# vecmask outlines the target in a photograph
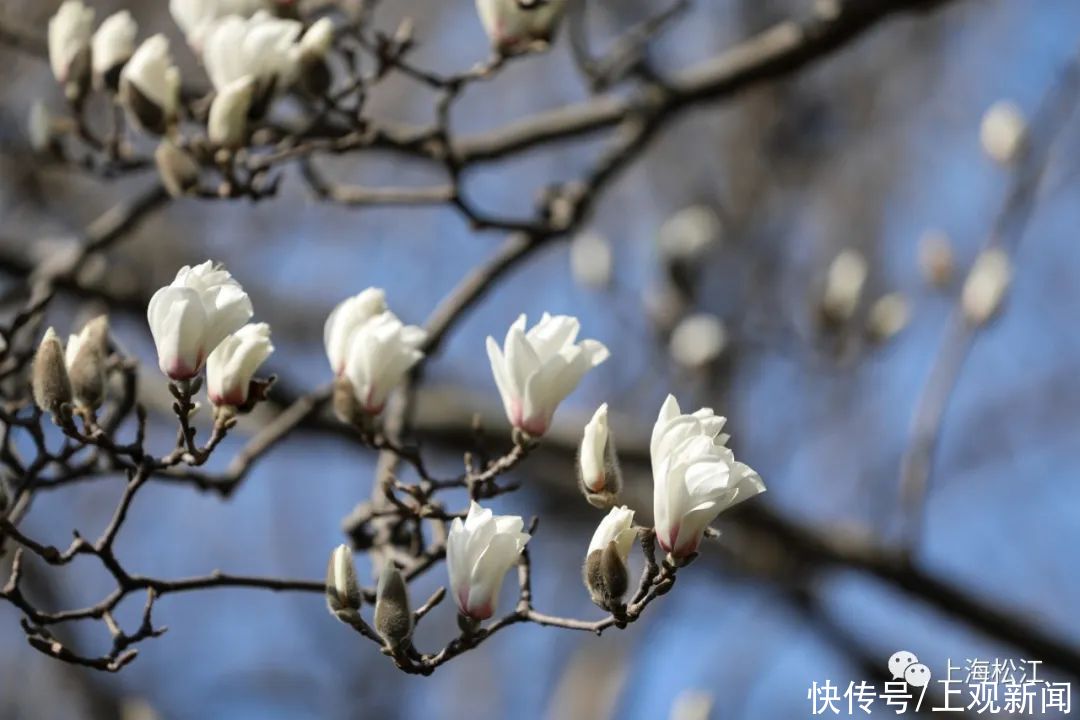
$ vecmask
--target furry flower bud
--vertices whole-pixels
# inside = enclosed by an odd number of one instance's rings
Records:
[[[381,572],[377,589],[377,596],[374,615],[374,626],[389,648],[399,648],[408,641],[413,631],[413,617],[408,594],[408,587],[402,575],[392,562],[388,562]]]
[[[182,197],[198,185],[200,170],[198,163],[187,151],[180,147],[169,138],[165,136],[155,150],[154,156],[157,169],[163,185],[171,197]]]
[[[72,402],[72,390],[65,363],[63,347],[54,329],[50,327],[46,332],[34,357],[32,368],[32,389],[35,402],[38,408],[52,414],[55,420],[59,417],[63,405]]]
[[[628,555],[636,534],[633,525],[634,510],[623,507],[613,507],[597,528],[590,543],[583,571],[583,579],[594,603],[607,610],[613,610],[621,605],[629,585]]]
[[[104,400],[106,385],[105,367],[108,354],[108,339],[109,325],[107,316],[103,315],[88,322],[78,334],[74,334],[69,337],[65,353],[65,362],[72,389],[75,405],[92,411],[97,409]]]
[[[340,612],[359,610],[362,600],[362,596],[359,586],[355,569],[352,550],[347,546],[343,544],[335,548],[330,557],[328,565],[326,581],[326,599],[330,613],[336,615]]]
[[[584,430],[578,458],[578,467],[580,487],[588,502],[594,506],[603,509],[611,507],[621,489],[622,479],[608,422],[608,407],[606,403],[598,408]]]

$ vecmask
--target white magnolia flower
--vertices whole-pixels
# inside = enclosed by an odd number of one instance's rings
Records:
[[[212,83],[219,92],[243,77],[250,76],[256,84],[253,116],[261,114],[274,93],[289,86],[297,73],[297,42],[303,27],[298,21],[277,18],[261,11],[248,18],[231,15],[214,22],[205,34],[203,49],[203,62]]]
[[[208,135],[210,142],[219,147],[235,148],[244,144],[246,139],[248,114],[252,104],[255,88],[255,80],[250,76],[243,76],[217,92],[210,108],[208,120]]]
[[[598,341],[590,339],[575,342],[581,326],[576,318],[568,316],[552,316],[545,313],[538,324],[526,332],[526,317],[523,313],[508,331],[502,351],[493,338],[487,337],[487,349],[495,380],[504,404],[507,417],[513,426],[535,437],[543,435],[549,427],[554,413],[560,403],[578,384],[587,371],[603,362],[609,355],[608,349]]]
[[[169,10],[174,20],[183,32],[190,46],[200,53],[204,36],[217,19],[232,15],[247,17],[262,9],[266,9],[270,6],[266,0],[169,0]]]
[[[132,56],[135,50],[135,41],[137,33],[137,25],[128,10],[122,10],[108,17],[100,26],[93,36],[92,43],[92,68],[98,87],[108,87],[115,90],[120,69]]]
[[[89,70],[89,53],[95,12],[79,0],[65,0],[51,19],[48,26],[48,50],[51,69],[58,82],[65,85],[69,83],[80,83],[84,74]]]
[[[336,376],[341,376],[344,372],[346,362],[353,335],[361,326],[373,317],[387,311],[385,291],[379,288],[368,288],[362,292],[341,302],[330,314],[324,326],[324,344],[332,369]]]
[[[405,326],[393,313],[386,311],[368,320],[353,333],[345,361],[344,373],[362,410],[369,415],[376,415],[381,411],[390,392],[400,383],[411,368],[423,358],[423,352],[419,349],[426,339],[426,331],[416,326]]]
[[[158,290],[151,298],[148,309],[148,319],[157,350],[161,370],[173,380],[186,380],[195,376],[201,369],[208,355],[223,339],[243,326],[253,315],[252,303],[242,288],[223,267],[217,267],[209,260],[195,267],[184,266],[171,284]]]
[[[726,420],[707,408],[688,415],[682,414],[676,399],[669,395],[663,405],[651,436],[650,450],[654,485],[654,515],[657,539],[662,548],[676,558],[684,558],[696,552],[706,528],[723,510],[766,490],[761,478],[747,465],[735,461],[733,453],[725,446],[728,436],[720,433]]]
[[[220,342],[207,358],[207,390],[210,401],[216,406],[227,406],[242,407],[247,403],[252,380],[256,371],[274,350],[270,337],[270,326],[264,322],[244,326]]]
[[[607,485],[608,448],[609,442],[608,407],[605,402],[596,411],[585,427],[579,454],[579,470],[581,474],[582,483],[588,491],[595,493],[603,492]]]
[[[624,564],[628,561],[628,556],[637,532],[633,528],[634,511],[625,506],[611,508],[608,514],[602,519],[593,535],[588,548],[587,557],[594,552],[605,550],[611,542],[615,543],[618,555]]]
[[[527,3],[522,0],[476,0],[477,10],[483,26],[495,50],[504,54],[513,54],[535,49],[542,49],[551,43],[566,6],[566,0],[535,1]]]
[[[459,518],[453,519],[447,540],[447,563],[451,589],[461,614],[479,621],[491,617],[495,611],[504,576],[516,562],[530,535],[523,531],[523,519],[519,516],[496,516],[473,501],[464,522]]]
[[[180,74],[172,59],[168,39],[162,34],[157,34],[144,41],[125,65],[121,73],[121,94],[129,110],[146,130],[161,134],[175,118],[180,99]]]
[[[1022,111],[1015,103],[1007,101],[998,101],[987,110],[980,125],[980,139],[984,152],[996,162],[1007,165],[1018,159],[1026,144],[1028,135],[1027,122]]]

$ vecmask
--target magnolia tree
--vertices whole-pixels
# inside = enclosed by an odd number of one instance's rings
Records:
[[[464,446],[464,467],[440,468],[421,449],[409,415],[422,369],[464,315],[502,275],[540,247],[579,231],[602,192],[682,110],[796,71],[891,15],[945,3],[920,0],[822,2],[806,19],[767,31],[726,56],[665,78],[648,61],[648,42],[689,4],[678,0],[624,32],[605,54],[594,54],[580,31],[571,39],[577,68],[597,98],[579,106],[553,111],[482,136],[457,137],[449,115],[465,89],[548,50],[572,5],[564,0],[477,0],[477,18],[490,40],[490,51],[465,71],[446,75],[413,63],[413,24],[381,28],[374,1],[294,2],[287,0],[170,0],[169,11],[186,43],[177,48],[164,33],[144,33],[126,9],[103,19],[83,0],[65,0],[47,25],[47,56],[68,105],[63,115],[38,105],[30,119],[36,149],[104,178],[152,167],[161,183],[93,226],[76,255],[29,275],[30,294],[24,306],[0,328],[2,334],[0,543],[15,552],[0,598],[19,610],[30,646],[59,660],[115,672],[133,659],[138,644],[163,632],[151,615],[160,596],[231,586],[324,594],[331,614],[377,646],[405,672],[427,674],[510,625],[525,623],[596,632],[633,623],[704,552],[720,513],[766,490],[761,478],[728,449],[723,418],[707,407],[687,412],[671,394],[658,409],[647,451],[653,489],[651,509],[628,503],[606,403],[580,431],[576,479],[583,501],[606,512],[581,555],[583,590],[604,613],[593,619],[558,617],[533,607],[528,547],[537,519],[493,513],[488,504],[520,487],[508,477],[545,439],[562,404],[589,371],[603,372],[610,350],[582,333],[578,318],[544,314],[532,326],[524,315],[486,339],[492,382],[511,430],[495,458]],[[207,262],[179,268],[172,282],[141,301],[161,372],[150,381],[168,386],[177,442],[162,448],[149,441],[137,361],[114,340],[107,315],[79,327],[46,327],[49,304],[64,289],[79,289],[79,273],[91,259],[122,238],[136,219],[174,197],[263,200],[276,195],[285,164],[297,164],[304,182],[322,199],[342,204],[446,204],[479,229],[504,232],[508,238],[491,260],[463,279],[422,327],[402,322],[383,290],[369,287],[325,310],[326,383],[304,389],[252,435],[222,474],[204,469],[241,417],[281,398],[264,368],[274,353],[272,334],[243,288],[246,269]],[[380,453],[370,501],[347,519],[348,542],[331,551],[325,581],[219,573],[173,580],[136,573],[113,550],[137,495],[149,482],[166,481],[231,495],[259,459],[324,407],[339,428]],[[581,177],[548,187],[531,215],[507,218],[481,210],[461,191],[464,173],[488,159],[514,156],[550,142],[607,132],[604,149]],[[39,490],[109,474],[127,476],[126,487],[103,534],[56,548],[29,536],[19,525]],[[446,177],[444,183],[418,188],[352,187],[329,182],[318,169],[318,159],[384,149],[423,161]],[[95,557],[116,585],[94,605],[57,610],[40,607],[22,583],[27,558],[62,567],[83,556]],[[660,235],[676,287],[694,273],[717,219],[693,208],[667,224]],[[369,111],[371,89],[400,75],[434,92],[433,123],[420,127],[396,124]],[[834,261],[820,307],[825,325],[851,321],[868,271],[861,256],[849,252]],[[711,362],[723,351],[726,330],[713,316],[687,315],[671,333],[672,356],[688,366]],[[965,295],[974,322],[984,322],[996,311],[1008,282],[1008,260],[990,258]],[[460,632],[436,650],[412,643],[415,628],[450,592]],[[82,656],[61,641],[56,628],[79,621],[103,622],[114,642],[102,656]],[[983,138],[1006,163],[1025,147],[1023,123],[1007,112],[990,121]],[[586,238],[574,247],[575,274],[602,284],[612,259],[602,242]],[[897,333],[908,316],[902,297],[883,298],[875,326],[881,338]],[[120,603],[135,592],[147,595],[141,624],[124,629],[112,615]],[[444,572],[445,587],[418,603],[409,589],[422,574]],[[500,589],[516,567],[517,602],[500,616]],[[362,585],[353,560],[357,551],[371,555],[376,578]],[[635,583],[629,569],[635,544],[643,556],[643,571]],[[931,272],[948,272],[947,248],[938,247]],[[198,60],[198,71],[181,75],[181,53]],[[113,111],[105,119],[91,114],[101,96]]]

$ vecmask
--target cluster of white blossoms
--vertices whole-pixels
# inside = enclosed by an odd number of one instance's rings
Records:
[[[307,25],[296,19],[275,15],[291,4],[269,0],[169,0],[169,11],[196,56],[200,59],[215,91],[207,122],[207,137],[214,146],[235,150],[246,142],[249,121],[263,116],[276,96],[294,88],[318,97],[330,89],[331,75],[325,60],[334,42],[335,26],[327,16]],[[126,9],[111,15],[94,30],[95,10],[81,0],[65,0],[48,24],[48,52],[53,73],[72,103],[81,104],[93,78],[95,88],[115,93],[138,125],[147,132],[164,135],[177,124],[180,104],[181,77],[166,36],[160,32],[137,44],[138,25]],[[566,0],[477,0],[477,13],[498,55],[510,55],[548,47],[565,11]]]
[[[254,314],[250,299],[239,283],[222,267],[209,260],[199,265],[182,267],[171,284],[158,290],[151,298],[148,308],[148,320],[157,351],[160,370],[175,382],[189,382],[206,367],[208,397],[215,406],[245,409],[252,397],[255,373],[273,351],[268,324],[246,324]]]

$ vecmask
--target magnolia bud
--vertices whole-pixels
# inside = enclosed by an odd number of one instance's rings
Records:
[[[131,115],[144,130],[157,134],[163,134],[175,123],[180,99],[180,86],[181,80],[178,68],[173,63],[168,40],[163,34],[158,34],[144,41],[124,65],[120,75],[120,99]]]
[[[611,609],[620,605],[629,585],[628,568],[619,556],[616,543],[612,541],[603,550],[596,550],[589,554],[584,567],[584,580],[594,603],[605,609]]]
[[[327,604],[331,614],[336,615],[341,612],[359,610],[362,601],[362,597],[357,578],[351,549],[343,544],[335,548],[330,557],[328,565],[326,581],[326,596]]]
[[[990,107],[983,117],[980,128],[980,140],[985,153],[992,159],[1001,164],[1009,164],[1017,160],[1025,148],[1027,141],[1027,123],[1021,110],[1015,103],[1000,100]]]
[[[610,286],[613,270],[613,253],[611,245],[607,238],[597,233],[586,232],[576,235],[570,245],[570,260],[572,276],[579,285],[590,289],[603,290]]]
[[[599,525],[591,540],[583,569],[583,579],[594,603],[603,608],[612,611],[621,606],[623,598],[629,587],[628,555],[636,533],[632,526],[634,512],[624,506],[612,508]]]
[[[888,341],[901,331],[908,323],[910,314],[907,300],[901,293],[891,293],[876,300],[870,308],[867,319],[867,329],[871,339],[875,342],[882,343]]]
[[[936,288],[944,288],[952,281],[954,266],[953,254],[950,240],[947,234],[940,230],[928,230],[920,237],[918,251],[918,259],[921,272],[925,281]]]
[[[255,90],[255,80],[250,76],[243,76],[220,90],[215,97],[210,108],[208,120],[208,135],[210,142],[216,146],[234,149],[245,144],[248,126],[247,121]]]
[[[333,77],[325,59],[333,44],[335,32],[333,22],[325,17],[317,21],[308,28],[298,42],[299,59],[298,66],[298,80],[301,87],[310,95],[318,97],[324,95],[330,88]]]
[[[820,309],[823,317],[830,324],[839,325],[851,319],[860,301],[868,270],[866,260],[860,251],[846,248],[835,257],[829,267]]]
[[[94,10],[85,6],[81,0],[65,0],[50,20],[48,26],[48,50],[51,68],[58,82],[63,86],[66,98],[73,103],[80,103],[89,87],[91,72],[91,39],[93,28]]]
[[[79,334],[70,336],[65,355],[65,360],[75,402],[78,406],[91,410],[96,410],[104,399],[106,383],[105,367],[108,354],[108,317],[103,315],[88,322]]]
[[[92,39],[92,64],[95,86],[114,92],[118,89],[120,76],[123,67],[134,53],[137,26],[129,11],[123,10],[112,15],[102,22]]]
[[[389,561],[383,569],[379,579],[374,616],[374,627],[390,648],[399,648],[411,637],[413,630],[413,617],[408,596],[407,585],[399,570]]]
[[[579,486],[587,501],[595,507],[602,509],[610,508],[616,500],[622,485],[622,480],[614,443],[608,424],[608,408],[606,403],[600,406],[584,430],[578,458],[578,472]]]
[[[32,389],[35,402],[40,409],[51,413],[55,420],[60,415],[61,406],[72,401],[72,390],[65,364],[63,347],[54,329],[50,327],[45,334],[34,357],[32,368]]]
[[[965,316],[972,325],[981,325],[987,322],[999,309],[1010,284],[1012,271],[1009,256],[1001,248],[993,248],[984,251],[978,256],[966,280],[962,291],[961,304]]]
[[[682,368],[693,371],[700,371],[713,365],[723,354],[728,345],[727,331],[723,322],[719,317],[710,313],[697,313],[687,316],[680,321],[672,333],[669,343],[669,352],[673,361]]]
[[[195,159],[186,151],[178,146],[170,138],[165,138],[159,144],[154,154],[156,164],[161,180],[170,196],[175,197],[181,197],[197,186],[199,178],[199,166]]]

